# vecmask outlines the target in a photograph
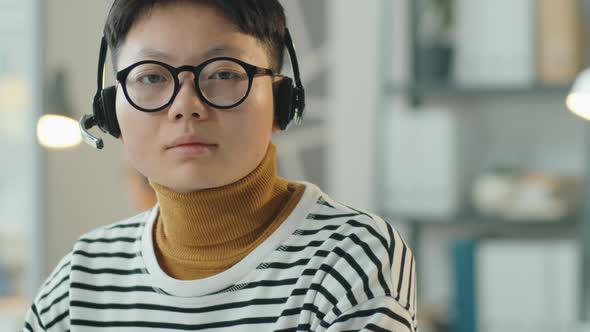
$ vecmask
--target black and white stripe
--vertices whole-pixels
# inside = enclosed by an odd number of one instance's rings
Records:
[[[157,264],[153,251],[151,232],[157,208],[119,223],[99,229],[84,236],[77,242],[72,252],[63,259],[42,287],[27,316],[23,331],[144,331],[148,329],[163,331],[324,331],[416,331],[415,261],[410,250],[397,231],[379,217],[347,207],[332,200],[313,185],[307,183],[304,196],[287,220],[263,243],[234,267],[210,278],[192,281],[179,281],[166,276]]]

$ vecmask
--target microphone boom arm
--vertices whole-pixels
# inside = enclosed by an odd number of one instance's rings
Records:
[[[96,122],[93,115],[87,114],[83,115],[80,121],[80,131],[85,142],[91,146],[95,148],[100,150],[104,147],[103,140],[100,138],[93,136],[88,130],[96,125]]]

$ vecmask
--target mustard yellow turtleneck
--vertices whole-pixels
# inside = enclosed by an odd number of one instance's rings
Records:
[[[296,206],[305,189],[304,185],[287,181],[276,174],[275,146],[271,143],[261,164],[252,172],[244,178],[230,185],[184,194],[174,192],[154,182],[150,182],[156,193],[160,206],[160,212],[154,228],[154,247],[160,266],[171,277],[182,280],[201,279],[221,272],[234,265],[247,255],[274,232]]]

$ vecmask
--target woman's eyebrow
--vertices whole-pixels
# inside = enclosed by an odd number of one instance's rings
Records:
[[[215,56],[225,55],[229,54],[238,55],[245,53],[244,51],[229,44],[221,44],[217,45],[214,45],[214,46],[210,48],[201,55],[203,58],[207,58]]]
[[[166,61],[171,59],[171,56],[166,53],[156,49],[150,48],[143,48],[138,51],[137,55],[141,58],[154,58],[160,60]]]
[[[225,56],[229,55],[236,56],[240,56],[244,54],[244,50],[235,47],[229,44],[219,44],[211,47],[204,52],[197,52],[192,58],[206,59],[218,56]],[[138,58],[145,58],[159,60],[165,62],[174,60],[176,57],[172,54],[170,54],[160,50],[148,47],[140,49],[137,53]]]

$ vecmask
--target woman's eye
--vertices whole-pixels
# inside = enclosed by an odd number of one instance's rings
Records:
[[[243,78],[237,73],[230,71],[218,71],[211,75],[210,79],[229,80],[235,80]]]
[[[138,81],[144,84],[155,84],[165,82],[166,80],[164,76],[156,74],[148,74],[140,77],[139,77]]]

